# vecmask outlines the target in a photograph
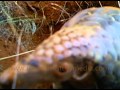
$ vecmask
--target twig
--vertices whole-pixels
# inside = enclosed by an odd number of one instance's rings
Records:
[[[61,16],[62,16],[63,12],[66,13],[70,18],[70,14],[65,10],[65,8],[67,1],[65,1],[65,3],[63,7],[57,4],[53,3],[51,3],[51,5],[59,7],[61,10],[60,9],[61,13],[56,23],[57,24],[58,23]]]
[[[26,1],[27,5],[32,9],[35,14],[34,18],[35,17],[36,18],[38,14],[37,13],[36,9],[34,8]]]
[[[0,58],[0,61],[11,58],[22,55],[35,51],[36,50],[31,50],[26,52],[25,52],[14,55],[13,55],[6,57]]]
[[[17,63],[19,59],[19,56],[17,56],[16,59],[16,63],[14,67],[15,73],[14,79],[13,80],[12,89],[15,89],[16,88],[17,76],[17,68],[16,70],[17,66]],[[18,38],[18,39],[17,52],[15,53],[19,54],[20,48],[21,39],[23,31],[24,30],[22,30]]]
[[[79,8],[79,10],[82,10],[81,6],[79,5],[77,1],[75,1],[75,2]]]
[[[103,7],[100,1],[99,2],[100,6]]]
[[[120,8],[120,1],[118,1],[118,5]]]
[[[89,3],[87,1],[83,1],[88,5],[89,7]]]

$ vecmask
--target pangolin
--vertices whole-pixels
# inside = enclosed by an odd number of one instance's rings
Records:
[[[120,88],[120,29],[120,9],[116,7],[106,6],[102,7],[94,7],[83,10],[79,12],[64,24],[60,30],[45,40],[36,48],[34,52],[33,52],[27,56],[22,60],[19,61],[19,62],[3,72],[0,77],[0,81],[1,85],[6,85],[13,81],[14,75],[14,70],[17,69],[17,76],[19,80],[17,80],[18,88],[26,88],[32,85],[32,84],[44,82],[51,82],[53,86],[53,88]],[[14,66],[16,65],[17,67]],[[14,69],[12,68],[15,67]]]

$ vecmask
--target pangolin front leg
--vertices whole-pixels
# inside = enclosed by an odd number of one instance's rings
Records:
[[[77,88],[89,88],[88,86],[95,86],[95,88],[119,88],[120,76],[120,22],[120,9],[118,8],[113,7],[109,7],[105,6],[107,7],[93,8],[89,8],[79,12],[67,22],[66,22],[60,30],[41,43],[35,50],[34,52],[22,60],[20,60],[19,64],[29,67],[23,71],[19,71],[18,74],[18,78],[28,84],[28,85],[34,82],[35,83],[39,82],[48,81],[52,82],[55,84],[53,86],[57,88],[58,87],[56,86],[65,88],[67,84],[64,82],[68,82],[72,87]],[[5,70],[7,71],[4,71],[0,78],[0,83],[4,84],[13,79],[14,75],[10,75],[11,71],[9,70]],[[89,85],[88,84],[89,81]]]

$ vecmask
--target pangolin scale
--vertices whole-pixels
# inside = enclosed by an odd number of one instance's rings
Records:
[[[112,7],[106,6],[104,7],[94,8],[90,8],[80,11],[67,22],[64,24],[60,30],[41,43],[35,50],[34,52],[18,62],[16,66],[18,67],[22,67],[22,70],[17,69],[18,83],[18,88],[24,88],[28,87],[34,83],[45,82],[45,81],[54,83],[52,84],[54,88],[66,88],[68,85],[68,88],[89,88],[87,84],[89,80],[89,82],[95,84],[90,84],[90,88],[92,87],[91,86],[95,88],[120,88],[120,29],[120,9],[115,7]],[[12,66],[11,68],[3,72],[0,78],[0,81],[2,85],[12,81],[14,77],[14,71]],[[86,80],[84,79],[88,79],[88,81]],[[25,83],[24,85],[22,84]]]

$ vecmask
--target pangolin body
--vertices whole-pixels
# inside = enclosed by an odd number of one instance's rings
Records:
[[[24,59],[18,62],[28,68],[24,68],[23,71],[18,71],[18,77],[27,83],[32,82],[32,83],[45,81],[49,81],[54,83],[54,87],[59,88],[63,88],[67,85],[63,84],[66,82],[71,86],[75,88],[82,88],[81,83],[78,81],[81,81],[89,77],[90,78],[94,78],[94,82],[95,82],[97,88],[120,88],[119,86],[120,82],[120,29],[120,9],[115,7],[111,7],[105,6],[107,7],[93,8],[89,8],[82,11],[78,13],[72,18],[67,22],[66,22],[60,30],[41,43],[35,50],[35,51]],[[7,77],[5,74],[11,71],[7,70],[1,75],[0,80],[2,83],[6,83],[8,79],[11,80],[9,74]],[[89,82],[93,82],[93,79]],[[88,82],[84,82],[85,84]],[[25,79],[28,78],[30,79]]]

